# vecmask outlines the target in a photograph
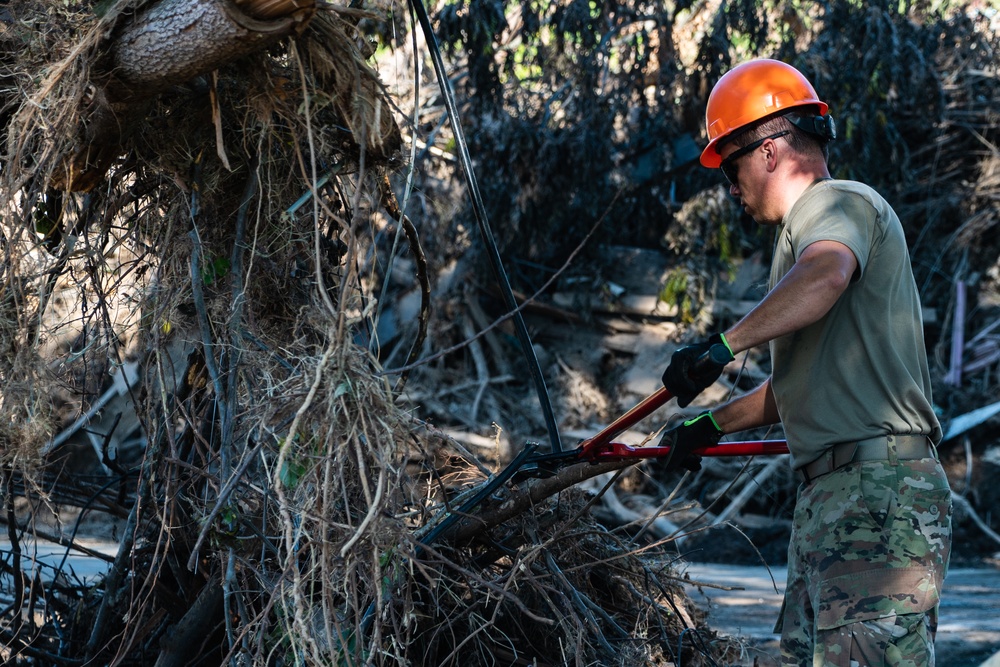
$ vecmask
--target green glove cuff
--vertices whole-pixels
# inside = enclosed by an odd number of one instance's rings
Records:
[[[725,346],[729,352],[731,356],[736,357],[731,347],[723,333],[718,333],[719,336],[722,342]],[[714,423],[714,418],[713,421]]]
[[[704,411],[695,418],[688,420],[683,423],[684,426],[691,426],[702,419],[707,418],[720,435],[724,435],[725,433],[718,424],[710,411]]]

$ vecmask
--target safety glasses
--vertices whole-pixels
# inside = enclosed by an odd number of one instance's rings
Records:
[[[782,137],[786,135],[790,134],[790,130],[785,130],[757,140],[735,151],[720,163],[720,168],[728,181],[732,185],[737,185],[738,169],[736,162],[741,158],[751,153],[763,145],[765,141]]]

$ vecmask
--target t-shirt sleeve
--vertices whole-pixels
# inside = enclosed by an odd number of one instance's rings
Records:
[[[819,241],[835,241],[843,244],[851,250],[858,263],[857,277],[863,275],[867,263],[875,229],[875,210],[864,198],[856,194],[840,192],[831,189],[823,191],[812,197],[808,205],[812,212],[800,218],[814,222],[792,230],[792,245],[797,260],[808,246]]]

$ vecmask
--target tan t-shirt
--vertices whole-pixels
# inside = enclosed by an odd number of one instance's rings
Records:
[[[772,388],[796,469],[816,459],[831,445],[887,434],[930,434],[936,444],[943,434],[932,407],[931,386],[924,341],[921,308],[902,227],[894,211],[878,193],[862,183],[825,179],[811,185],[788,212],[779,231],[770,277],[771,288],[788,272],[806,247],[820,240],[837,241],[847,246],[857,258],[858,269],[848,288],[824,318],[792,334],[771,341]]]

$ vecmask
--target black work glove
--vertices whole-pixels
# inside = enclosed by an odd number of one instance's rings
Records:
[[[679,407],[686,407],[695,397],[719,378],[726,365],[735,358],[722,333],[715,334],[705,341],[679,348],[673,354],[671,360],[662,377],[663,384],[677,400]]]
[[[719,427],[710,411],[704,411],[694,418],[686,421],[664,433],[658,446],[667,446],[671,448],[663,466],[667,472],[683,467],[693,472],[701,469],[701,457],[690,453],[695,449],[717,445],[724,433]]]

